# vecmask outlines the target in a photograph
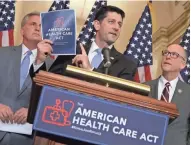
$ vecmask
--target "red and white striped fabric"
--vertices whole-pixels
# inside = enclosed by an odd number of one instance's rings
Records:
[[[15,1],[1,1],[0,4],[0,47],[9,46],[13,46],[14,44],[14,28],[15,12]]]
[[[150,65],[145,66],[139,67],[138,67],[137,71],[135,75],[134,80],[137,82],[144,82],[152,80],[153,77],[152,76],[151,68]]]
[[[4,31],[2,31],[0,33],[0,47],[9,46],[13,46],[14,44],[14,30],[12,29]]]
[[[130,40],[126,50],[124,53],[126,56],[131,58],[137,62],[138,62],[138,69],[135,76],[134,80],[141,83],[144,82],[151,80],[152,80],[152,78],[151,67],[153,63],[152,52],[152,22],[149,5],[151,5],[151,2],[147,4],[137,25]]]

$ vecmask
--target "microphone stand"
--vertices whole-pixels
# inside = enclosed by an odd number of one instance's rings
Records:
[[[105,74],[109,75],[108,74],[108,72],[109,68],[107,67],[105,67]],[[109,83],[106,83],[106,87],[109,87]]]
[[[104,65],[104,72],[107,76],[108,74],[109,67],[105,67],[105,63]],[[106,83],[106,87],[109,87],[109,83]]]
[[[107,76],[108,74],[109,67],[108,69],[108,67],[104,67],[104,72]]]
[[[103,48],[102,51],[103,57],[104,55],[104,61],[103,59],[104,63],[104,72],[107,76],[108,75],[109,67],[111,66],[110,55],[110,50],[107,48]],[[109,85],[110,84],[106,83],[106,87],[109,87]]]

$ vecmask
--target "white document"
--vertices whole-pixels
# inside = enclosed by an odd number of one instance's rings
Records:
[[[23,124],[19,124],[13,123],[14,124],[8,123],[3,123],[0,119],[0,130],[3,131],[17,133],[29,135],[33,134],[32,133],[32,124],[27,123]]]

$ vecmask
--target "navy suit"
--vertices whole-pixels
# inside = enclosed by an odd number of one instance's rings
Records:
[[[109,69],[108,74],[109,75],[125,79],[129,80],[133,80],[135,73],[137,69],[137,63],[132,60],[129,58],[125,56],[119,52],[113,47],[111,50],[110,55],[110,57],[111,65]],[[58,56],[58,57],[52,65],[49,70],[51,72],[59,74],[65,74],[65,70],[67,65],[70,64],[70,65],[72,64],[71,61],[75,56]],[[102,73],[104,73],[103,60],[97,69],[94,69],[94,71]],[[91,44],[87,44],[89,45],[84,46],[87,53],[88,54]],[[77,49],[77,53],[80,54],[81,54],[81,50],[78,45]]]

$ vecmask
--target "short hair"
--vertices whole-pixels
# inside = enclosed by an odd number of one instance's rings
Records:
[[[40,16],[40,12],[36,11],[29,13],[23,17],[22,21],[21,22],[21,29],[23,27],[31,16]]]
[[[96,14],[94,20],[102,21],[107,15],[108,12],[115,12],[121,15],[122,19],[126,18],[125,17],[125,15],[124,11],[117,7],[113,6],[104,6],[100,8]]]

